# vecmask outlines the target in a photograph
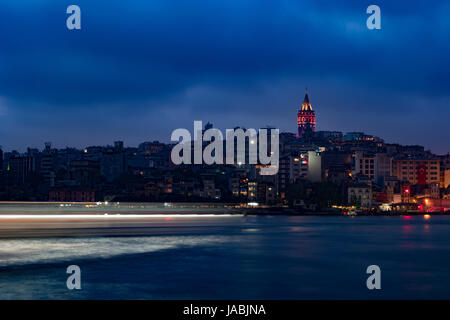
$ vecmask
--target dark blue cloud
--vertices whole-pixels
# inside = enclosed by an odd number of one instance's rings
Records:
[[[450,25],[445,17],[450,8],[446,1],[378,1],[382,14],[382,29],[372,31],[365,28],[367,1],[286,1],[246,0],[208,1],[204,0],[124,1],[105,1],[93,0],[59,1],[5,0],[0,5],[0,138],[3,146],[21,148],[52,139],[56,144],[81,146],[92,142],[105,143],[120,137],[132,145],[151,137],[167,141],[173,128],[191,125],[195,119],[209,120],[222,127],[275,125],[284,130],[295,131],[295,112],[305,86],[310,88],[312,102],[318,113],[318,128],[324,130],[363,130],[391,141],[413,144],[420,143],[438,152],[450,152],[450,132],[445,119],[449,118]],[[82,31],[70,31],[65,28],[66,9],[69,4],[78,4],[82,11]]]

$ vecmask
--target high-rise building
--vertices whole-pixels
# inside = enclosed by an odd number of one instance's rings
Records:
[[[374,179],[375,175],[375,156],[372,154],[368,154],[362,151],[359,151],[355,152],[355,160],[354,173],[355,175],[360,174],[369,177],[370,179]]]
[[[101,156],[100,163],[100,170],[102,175],[105,176],[107,181],[111,182],[118,178],[127,171],[127,160],[125,151],[122,140],[114,142],[114,147],[109,147],[104,149]]]
[[[301,106],[301,108],[298,112],[297,116],[298,132],[298,138],[304,138],[311,137],[315,131],[316,123],[316,117],[315,112],[312,108],[309,99],[307,91],[305,91],[305,95],[304,100]]]
[[[301,154],[297,152],[292,152],[284,154],[280,157],[278,175],[278,189],[284,192],[289,184],[293,184],[300,179],[306,179],[308,174],[308,152],[307,152]]]
[[[41,166],[40,170],[46,184],[52,187],[55,185],[55,181],[57,165],[57,150],[51,148],[51,142],[45,142],[45,148],[42,152],[41,162]]]
[[[38,159],[28,154],[23,155],[15,155],[9,158],[8,159],[7,170],[10,176],[15,183],[25,183],[27,180],[38,172]]]
[[[394,160],[393,161],[393,176],[395,176],[401,180],[405,180],[412,184],[416,184],[423,185],[427,184],[440,183],[440,162],[438,158],[399,158]]]
[[[358,174],[363,175],[369,177],[373,181],[380,184],[384,184],[384,178],[392,176],[392,158],[385,153],[378,153],[374,154],[361,151],[356,151],[355,154],[354,174],[357,175]]]
[[[308,180],[312,181],[313,182],[320,182],[322,179],[322,165],[321,152],[315,151],[309,151],[308,154]]]
[[[70,163],[70,168],[71,178],[76,182],[78,186],[87,187],[85,186],[94,187],[100,180],[100,165],[99,161],[84,159],[78,160],[72,160]]]
[[[374,178],[375,182],[379,183],[380,185],[384,184],[384,180],[388,177],[392,176],[392,157],[389,156],[385,153],[376,153],[374,159],[374,167],[375,173]]]

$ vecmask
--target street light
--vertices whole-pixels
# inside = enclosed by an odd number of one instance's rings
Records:
[[[405,188],[404,191],[405,194],[407,194],[408,198],[407,197],[408,201],[407,201],[409,204],[410,200],[410,189],[409,188]]]

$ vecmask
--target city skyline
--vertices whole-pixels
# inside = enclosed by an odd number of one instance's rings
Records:
[[[316,118],[315,113],[309,100],[308,89],[306,88],[304,97],[298,108],[297,119],[297,132],[283,132],[295,135],[299,138],[305,138],[307,139],[312,138],[318,134],[327,132],[340,133],[345,140],[345,136],[351,136],[355,134],[362,134],[377,138],[381,138],[385,144],[398,145],[402,145],[402,144],[388,141],[386,141],[381,137],[375,135],[371,135],[363,131],[352,131],[348,132],[325,130],[318,130],[317,133],[315,129],[316,123]],[[44,141],[41,146],[29,146],[8,150],[1,145],[0,146],[0,150],[7,151],[5,152],[12,151],[21,153],[31,149],[41,149],[42,145],[46,146],[48,144],[57,149],[73,148],[75,149],[82,150],[86,148],[100,146],[105,147],[109,146],[111,147],[118,142],[123,143],[125,142],[121,139],[114,139],[114,141],[106,141],[105,143],[96,145],[92,144],[86,144],[79,146],[70,146],[66,144],[65,146],[53,146],[51,141]],[[170,145],[174,145],[177,143],[169,140],[158,140],[150,138],[146,140],[137,142],[135,145],[125,144],[123,145],[130,148],[136,147],[144,143],[154,142],[158,142]],[[205,124],[205,131],[208,127],[221,130],[208,121]],[[416,144],[403,144],[404,146],[423,146],[428,152],[433,152],[433,150],[428,150],[425,146]],[[244,126],[232,126],[235,128],[251,129]],[[440,155],[450,154],[450,152],[443,153]],[[435,152],[434,152],[434,154],[440,154]],[[251,130],[255,130],[252,127]]]
[[[102,142],[95,144],[87,142],[74,145],[63,144],[55,144],[54,141],[46,141],[42,140],[40,144],[36,144],[32,145],[28,144],[17,147],[7,148],[8,144],[2,145],[0,143],[0,148],[5,152],[9,152],[16,151],[20,153],[26,153],[28,149],[34,149],[43,150],[46,143],[51,143],[52,148],[59,149],[72,148],[80,150],[89,147],[102,146],[104,147],[109,146],[113,146],[116,141],[124,142],[124,146],[132,148],[146,142],[157,142],[174,145],[177,143],[169,140],[171,139],[159,139],[148,137],[148,139],[140,141],[136,141],[132,143],[125,141],[119,137],[119,138]],[[450,153],[450,151],[440,153],[426,147],[428,146],[415,143],[404,144],[396,142],[388,141],[382,137],[365,131],[350,131],[328,130],[316,130],[319,132],[341,132],[343,135],[355,133],[362,133],[366,135],[377,137],[383,139],[386,144],[410,146],[423,146],[426,150],[438,155],[446,155]],[[280,133],[286,133],[297,134],[295,129],[290,131],[280,131]],[[225,128],[221,129],[214,126],[212,127],[221,130],[225,130]],[[244,126],[232,126],[237,127],[247,128]],[[265,126],[261,126],[257,128],[262,128]],[[204,123],[211,123],[207,121]],[[264,127],[270,127],[269,125]]]
[[[330,300],[332,313],[361,316],[347,304],[342,307],[333,302],[348,300],[353,305],[368,300],[414,302],[413,313],[418,302],[450,299],[450,274],[446,257],[450,257],[450,0],[367,1],[353,0],[171,0],[153,1],[131,0],[1,0],[0,5],[0,270],[0,300],[40,300],[113,301],[112,308],[102,302],[98,311],[131,314],[128,302],[139,301],[149,316],[163,314],[166,319],[257,317],[277,319],[305,313],[308,301],[314,301],[311,310],[317,313],[318,302]],[[78,302],[76,311],[86,313]],[[22,311],[13,303],[14,313]],[[125,306],[114,301],[128,300]]]
[[[304,87],[308,88],[318,118],[317,130],[352,132],[360,131],[383,138],[386,142],[410,145],[419,144],[435,153],[445,154],[450,151],[450,131],[446,120],[450,117],[448,87],[450,27],[444,14],[449,8],[444,1],[429,3],[411,1],[406,9],[402,3],[382,3],[382,30],[367,30],[365,5],[343,0],[338,4],[328,1],[275,4],[263,1],[212,3],[197,0],[188,5],[181,2],[150,4],[133,1],[105,4],[98,1],[76,1],[83,13],[83,28],[77,31],[69,31],[65,26],[66,4],[56,5],[50,1],[33,2],[22,0],[2,2],[0,13],[2,32],[0,36],[0,143],[7,150],[41,147],[46,140],[59,148],[67,146],[82,148],[87,145],[103,145],[119,139],[131,146],[150,139],[168,142],[173,129],[190,127],[194,120],[210,121],[219,129],[237,126],[250,127],[274,126],[285,132],[296,132],[295,116],[302,101]]]

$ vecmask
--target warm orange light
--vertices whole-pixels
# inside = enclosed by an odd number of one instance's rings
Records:
[[[432,217],[428,214],[425,214],[424,216],[425,217],[423,218],[427,220],[431,218]]]

